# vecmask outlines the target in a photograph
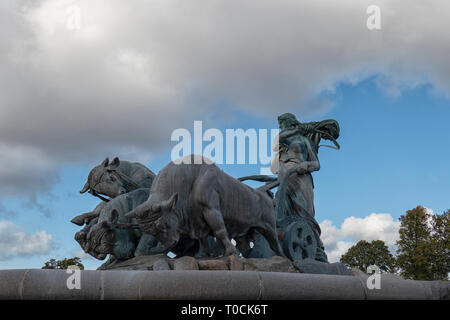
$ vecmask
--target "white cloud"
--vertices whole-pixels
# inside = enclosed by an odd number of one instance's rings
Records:
[[[43,192],[48,190],[58,179],[55,169],[58,165],[53,159],[44,154],[41,149],[31,146],[21,145],[5,145],[0,142],[0,179],[1,183],[0,190],[4,197],[5,196],[20,194],[34,194]]]
[[[400,226],[400,221],[394,221],[391,215],[387,213],[373,213],[368,216],[361,218],[350,217],[345,219],[341,226],[341,230],[344,237],[361,240],[362,239],[369,241],[376,240],[382,240],[389,246],[395,245],[395,244],[398,239],[398,230]]]
[[[33,233],[28,233],[16,225],[6,220],[0,220],[0,261],[20,256],[27,256],[45,254],[49,253],[52,249],[52,235],[44,230]]]
[[[339,262],[342,255],[347,252],[349,248],[353,246],[355,243],[347,241],[338,241],[333,245],[333,249],[329,249],[329,251],[326,247],[326,253],[328,257],[329,262],[331,263],[335,262]]]
[[[345,82],[354,84],[371,76],[377,76],[377,86],[389,95],[398,96],[404,91],[430,81],[437,92],[450,96],[450,66],[448,62],[450,47],[449,18],[450,2],[435,0],[356,0],[335,1],[315,0],[306,1],[288,0],[199,0],[195,2],[170,0],[79,0],[75,1],[55,0],[18,1],[0,1],[0,86],[0,138],[3,146],[24,151],[28,161],[9,170],[9,180],[21,182],[21,187],[0,187],[0,195],[40,191],[35,181],[54,182],[60,164],[97,162],[106,155],[128,155],[137,153],[148,157],[169,144],[170,132],[175,128],[192,126],[192,120],[210,118],[220,112],[223,101],[244,112],[275,118],[280,111],[293,111],[301,118],[323,112],[333,103],[317,97],[323,91],[333,92],[338,84]],[[381,7],[382,30],[370,31],[366,28],[366,7],[372,3]],[[81,30],[67,29],[67,5],[76,4],[81,8]],[[0,159],[0,168],[8,166],[8,157]],[[23,175],[24,170],[30,170],[33,174]]]
[[[398,231],[400,226],[400,222],[394,220],[390,214],[386,213],[372,213],[364,218],[357,218],[352,216],[345,219],[340,228],[336,227],[331,220],[324,220],[320,225],[322,232],[322,240],[330,262],[334,262],[339,261],[340,257],[352,246],[361,240],[371,241],[376,240],[380,240],[384,241],[391,251],[394,252],[396,242],[399,236]]]

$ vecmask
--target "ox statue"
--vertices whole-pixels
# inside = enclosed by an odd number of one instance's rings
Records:
[[[133,209],[148,199],[150,189],[146,188],[142,188],[133,191],[126,194],[120,195],[108,202],[101,202],[87,218],[86,225],[83,229],[76,233],[75,238],[85,252],[102,261],[109,253],[110,257],[105,266],[117,260],[122,260],[131,258],[135,256],[152,254],[164,252],[166,248],[157,243],[156,239],[150,235],[143,235],[139,229],[121,229],[116,225],[125,224],[131,224],[133,221],[123,215]],[[82,215],[72,220],[74,223],[79,222],[75,219],[84,216]]]
[[[119,160],[116,156],[110,163],[108,157],[99,165],[93,168],[90,172],[86,183],[80,193],[84,193],[88,191],[93,195],[99,197],[103,200],[108,201],[109,199],[104,198],[100,195],[105,195],[111,198],[141,188],[150,188],[155,175],[153,172],[143,165],[139,163]]]
[[[92,212],[85,213],[74,218],[71,222],[80,225],[86,224],[84,228],[75,234],[75,239],[80,245],[84,251],[99,260],[104,260],[109,254],[109,259],[99,268],[101,269],[111,265],[116,262],[125,260],[137,256],[150,255],[167,252],[167,248],[157,241],[156,238],[149,234],[143,234],[138,225],[135,224],[135,220],[123,216],[128,212],[147,200],[149,196],[150,189],[146,188],[141,188],[116,197],[108,202],[101,201]],[[175,255],[194,255],[198,250],[198,245],[191,239],[183,238],[172,251]]]
[[[213,236],[225,247],[225,255],[237,254],[237,251],[230,239],[235,239],[238,248],[247,248],[246,243],[252,238],[256,231],[263,235],[274,252],[279,255],[283,254],[277,239],[276,224],[276,216],[273,200],[265,191],[255,190],[227,174],[212,163],[209,159],[196,155],[191,155],[181,161],[170,163],[159,172],[153,183],[148,200],[125,215],[129,218],[135,218],[143,232],[153,235],[168,248],[174,247],[182,236],[200,240],[206,252],[209,253],[208,236]]]

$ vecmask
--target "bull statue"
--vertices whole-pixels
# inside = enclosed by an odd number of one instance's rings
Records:
[[[110,258],[106,264],[116,260],[129,258],[142,251],[142,245],[138,246],[141,240],[139,231],[114,230],[111,226],[114,209],[119,218],[123,219],[122,215],[147,199],[149,189],[155,176],[153,172],[140,163],[126,161],[122,161],[116,156],[110,163],[107,157],[102,163],[91,170],[86,183],[80,193],[88,192],[102,200],[93,211],[82,214],[72,219],[71,222],[80,226],[85,225],[83,229],[76,233],[75,238],[85,252],[102,261],[109,254]],[[157,241],[152,238],[145,236],[142,242],[149,243],[153,239],[153,247],[157,245]],[[138,197],[144,193],[147,194],[142,198]],[[101,195],[109,196],[109,199],[102,196]],[[137,190],[141,191],[132,193]],[[139,190],[143,188],[145,191]]]
[[[101,196],[104,195],[113,198],[119,195],[141,188],[150,188],[154,179],[155,175],[150,169],[139,163],[120,160],[116,156],[110,163],[108,157],[99,165],[93,168],[89,173],[87,181],[82,189],[79,193],[84,193],[88,191],[92,195],[96,196],[105,201],[110,200]]]
[[[255,231],[259,232],[267,241],[274,252],[279,255],[283,254],[277,239],[276,224],[276,217],[273,200],[267,192],[254,189],[227,174],[216,166],[208,159],[198,155],[191,155],[182,159],[180,163],[171,162],[160,171],[153,182],[148,200],[124,216],[131,219],[135,218],[143,232],[154,235],[156,239],[169,248],[174,247],[182,236],[200,240],[207,254],[211,252],[208,243],[208,236],[214,236],[224,247],[225,255],[238,254],[237,249],[232,245],[231,239],[235,240],[238,248],[248,248],[249,239],[253,238]]]
[[[95,208],[93,212],[87,214],[83,221],[86,222],[86,226],[75,235],[75,240],[78,242],[85,252],[98,259],[103,261],[109,253],[109,260],[102,266],[106,266],[116,261],[125,260],[136,256],[153,254],[165,252],[165,248],[152,236],[147,234],[143,234],[139,229],[121,229],[120,224],[132,224],[132,220],[123,216],[128,212],[144,202],[148,199],[150,189],[146,188],[142,188],[116,197],[108,202],[102,202]],[[81,215],[72,220],[72,222],[79,222]]]
[[[116,197],[108,202],[101,201],[92,212],[88,212],[78,216],[71,220],[71,222],[81,226],[85,224],[84,228],[75,234],[75,239],[80,245],[84,252],[99,260],[104,260],[109,254],[109,259],[99,268],[102,269],[110,266],[116,262],[125,260],[137,256],[158,254],[159,253],[167,253],[169,250],[155,239],[151,234],[143,234],[137,225],[135,220],[127,218],[123,215],[147,200],[149,196],[150,189],[146,188],[141,188]],[[199,247],[197,242],[185,238],[180,241],[176,247],[171,250],[175,255],[189,255],[193,256],[198,251]]]
[[[85,252],[89,254],[97,259],[102,260],[107,256],[107,254],[103,254],[95,250],[95,246],[87,241],[87,234],[89,233],[93,226],[97,224],[99,216],[102,210],[108,203],[102,201],[95,207],[93,211],[85,213],[76,217],[71,220],[71,222],[77,225],[82,226],[85,224],[84,228],[79,231],[75,234],[75,240],[79,243],[83,250]]]

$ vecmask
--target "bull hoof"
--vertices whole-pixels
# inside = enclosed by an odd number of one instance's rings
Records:
[[[233,248],[230,248],[225,251],[224,257],[228,257],[229,256],[234,255],[238,257],[239,257],[240,253],[237,249]]]

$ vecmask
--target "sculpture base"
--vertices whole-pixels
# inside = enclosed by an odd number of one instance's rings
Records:
[[[450,283],[443,281],[423,281],[403,280],[396,277],[381,275],[380,289],[369,289],[367,285],[367,277],[274,272],[242,271],[137,271],[124,270],[106,271],[84,270],[79,272],[79,289],[75,288],[69,289],[72,275],[63,270],[21,269],[23,270],[0,270],[0,299],[40,299],[59,300],[74,299],[95,300],[118,299],[167,299],[238,300],[297,299],[349,299],[353,300],[376,299],[450,299]]]
[[[162,271],[175,270],[179,271],[186,270],[218,270],[241,271],[253,271],[276,272],[323,274],[342,275],[350,275],[353,273],[340,263],[325,263],[309,259],[293,262],[288,259],[279,256],[275,256],[270,258],[242,258],[232,255],[232,256],[217,258],[195,258],[187,256],[173,259],[161,254],[148,256],[139,256],[123,261],[119,261],[109,265],[100,267],[99,270],[143,270]]]

